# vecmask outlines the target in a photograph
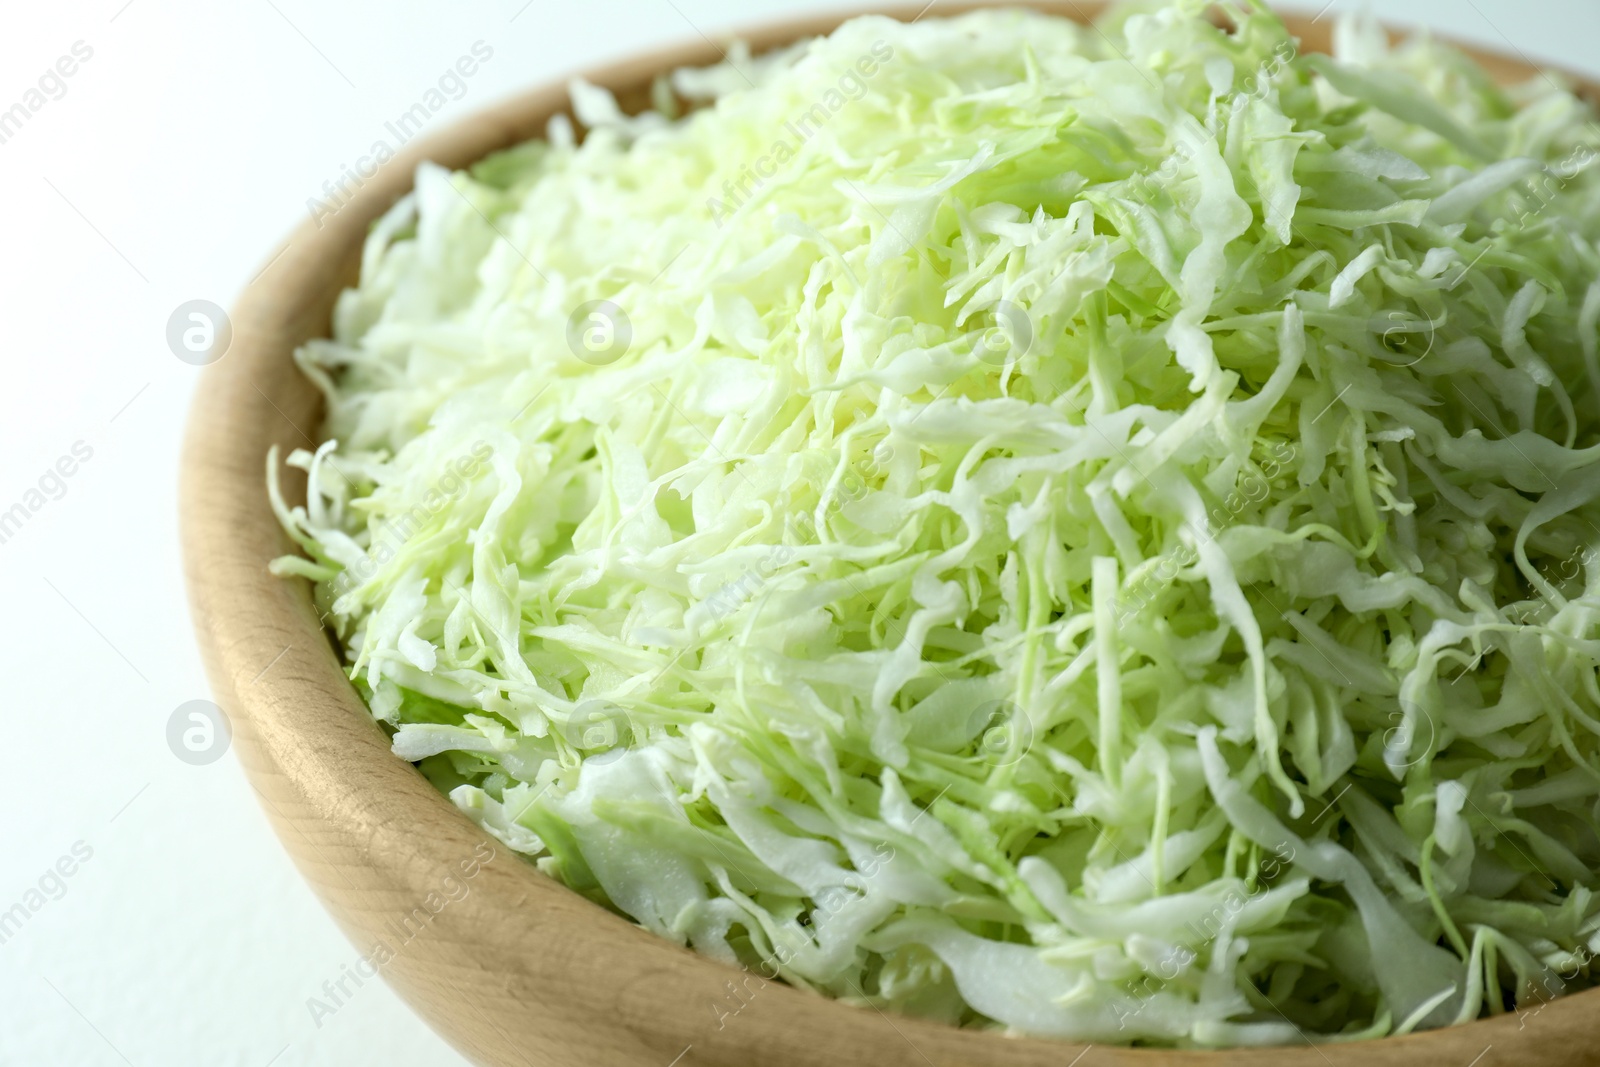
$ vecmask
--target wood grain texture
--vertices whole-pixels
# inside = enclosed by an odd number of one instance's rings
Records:
[[[182,470],[182,537],[193,614],[217,702],[231,718],[239,758],[286,848],[360,953],[392,954],[380,972],[416,1011],[467,1057],[487,1067],[855,1067],[1216,1067],[1239,1065],[1464,1067],[1477,1064],[1600,1064],[1600,990],[1557,1000],[1526,1021],[1508,1017],[1381,1042],[1217,1053],[1118,1049],[1080,1045],[964,1031],[833,1002],[783,985],[764,983],[657,938],[563,888],[481,832],[390,748],[348,682],[303,581],[271,578],[266,563],[293,548],[272,517],[263,488],[268,447],[311,447],[320,422],[320,397],[289,360],[295,346],[326,333],[338,291],[355,281],[361,244],[370,223],[409,189],[415,164],[426,159],[454,169],[542,132],[548,119],[568,106],[563,82],[507,101],[419,143],[386,166],[335,216],[300,228],[236,304],[232,349],[202,376],[188,431]],[[656,73],[719,58],[713,44],[698,40],[586,74],[638,110]],[[836,15],[789,22],[742,35],[758,50],[834,28]],[[1510,81],[1534,75],[1525,63],[1484,55],[1495,75]],[[1295,24],[1307,49],[1327,48],[1329,25]],[[1081,20],[1100,5],[1070,2],[1033,5]],[[729,982],[737,982],[748,1005],[728,1018]],[[459,864],[490,854],[492,858],[465,878]],[[292,500],[304,491],[292,479],[286,486]],[[916,7],[885,12],[908,20]],[[940,15],[971,7],[950,3]]]

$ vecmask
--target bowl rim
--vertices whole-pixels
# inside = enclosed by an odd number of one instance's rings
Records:
[[[1137,1067],[1217,1067],[1224,1062],[1308,1067],[1340,1061],[1461,1067],[1513,1042],[1528,1062],[1589,1062],[1583,1039],[1600,1021],[1600,989],[1555,999],[1533,1012],[1503,1015],[1424,1033],[1354,1043],[1225,1050],[1133,1049],[966,1030],[832,1001],[731,968],[650,933],[540,874],[467,819],[409,763],[398,758],[350,684],[304,580],[269,576],[266,562],[295,549],[272,515],[264,489],[267,450],[313,446],[321,398],[289,356],[301,343],[327,334],[334,298],[354,278],[368,225],[408,190],[420,161],[459,169],[497,150],[542,134],[551,115],[569,112],[565,77],[511,97],[406,145],[329,215],[299,225],[242,293],[233,310],[231,347],[203,372],[193,401],[181,459],[180,508],[183,557],[192,615],[214,696],[229,718],[241,765],[285,848],[359,953],[358,984],[381,974],[430,1025],[464,1055],[480,1064],[767,1067],[978,1065],[1037,1067],[1075,1063]],[[645,52],[582,73],[637,106],[658,72],[722,59],[719,45],[704,37]],[[874,13],[912,22],[934,5],[905,4],[838,11],[768,22],[732,35],[760,51],[826,32],[854,15]],[[1530,61],[1463,46],[1503,82],[1546,72]],[[1090,0],[1016,3],[1085,23],[1105,6]],[[1325,52],[1332,29],[1313,19],[1285,17],[1305,48]],[[941,17],[995,4],[954,2],[939,7]],[[303,499],[303,477],[284,479],[289,499]],[[1591,82],[1567,75],[1591,100],[1600,94]]]

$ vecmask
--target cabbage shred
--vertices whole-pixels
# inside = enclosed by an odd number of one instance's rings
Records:
[[[1186,1],[1112,16],[1097,31],[1038,14],[997,10],[903,25],[872,16],[778,53],[675,74],[649,114],[625,117],[604,90],[574,85],[582,142],[568,123],[460,174],[423,166],[414,192],[375,225],[332,332],[297,355],[328,396],[324,446],[288,458],[310,474],[306,504],[287,506],[270,463],[274,507],[305,552],[274,567],[313,580],[361,690],[395,745],[486,830],[574,889],[710,956],[832,996],[962,1024],[1103,1042],[1221,1046],[1384,1035],[1532,1006],[1588,979],[1600,936],[1600,615],[1600,201],[1590,109],[1550,78],[1505,91],[1462,55],[1423,38],[1392,47],[1373,24],[1343,23],[1335,59],[1306,56],[1264,7],[1225,5],[1229,30]]]

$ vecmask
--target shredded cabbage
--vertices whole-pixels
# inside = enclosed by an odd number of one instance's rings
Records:
[[[1504,91],[1466,57],[1423,38],[1392,46],[1372,23],[1343,23],[1336,58],[1301,56],[1283,26],[1258,3],[1224,5],[1231,28],[1213,25],[1202,0],[1116,13],[1095,30],[1030,12],[995,10],[909,24],[859,17],[825,39],[671,76],[650,113],[626,117],[604,89],[573,86],[579,120],[458,174],[424,165],[412,193],[375,225],[331,333],[297,355],[328,397],[324,445],[288,458],[310,476],[305,505],[288,507],[269,461],[274,507],[305,552],[274,567],[312,580],[362,693],[406,757],[492,834],[574,889],[703,954],[833,996],[960,1024],[1103,1042],[1220,1046],[1385,1035],[1526,1007],[1588,980],[1600,936],[1600,631],[1600,194],[1591,110],[1548,79]]]

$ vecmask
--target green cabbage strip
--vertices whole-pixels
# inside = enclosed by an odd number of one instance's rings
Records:
[[[1590,111],[1547,79],[1505,92],[1462,56],[1422,39],[1391,48],[1373,25],[1343,25],[1337,60],[1307,57],[1261,7],[1234,7],[1228,34],[1190,0],[1084,28],[1041,15],[997,10],[907,25],[866,17],[788,51],[675,74],[653,113],[625,118],[603,90],[573,86],[581,121],[457,174],[423,166],[414,192],[377,224],[327,339],[297,355],[328,396],[327,444],[288,460],[310,474],[305,506],[274,505],[305,552],[275,569],[313,579],[361,690],[395,745],[488,831],[570,886],[707,955],[840,998],[957,1023],[1104,1042],[1228,1045],[1381,1035],[1533,1006],[1588,977],[1599,940],[1600,368],[1600,195]],[[707,1004],[708,1025],[729,1024],[734,1002]]]

